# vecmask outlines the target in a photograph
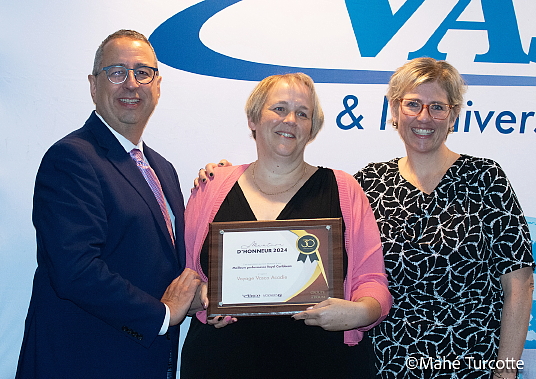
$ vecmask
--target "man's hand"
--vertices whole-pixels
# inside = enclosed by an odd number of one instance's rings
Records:
[[[185,317],[196,294],[197,289],[201,282],[199,275],[193,270],[186,268],[180,276],[173,280],[171,284],[169,285],[161,299],[161,302],[166,304],[169,308],[170,312],[170,327],[179,324]]]
[[[231,163],[224,159],[222,159],[218,164],[214,163],[208,163],[205,167],[200,169],[198,175],[198,177],[194,179],[194,186],[193,190],[199,187],[200,183],[204,183],[205,182],[210,178],[214,176],[214,168],[217,167],[221,167],[232,166],[232,163]]]
[[[207,309],[208,305],[208,287],[207,282],[202,282],[197,289],[195,296],[191,304],[187,314],[189,316],[194,316],[198,312]]]

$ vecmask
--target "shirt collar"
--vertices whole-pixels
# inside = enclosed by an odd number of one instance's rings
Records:
[[[109,124],[104,120],[102,116],[95,112],[96,114],[99,118],[106,126],[112,133],[117,139],[121,145],[122,145],[126,152],[130,152],[131,150],[135,148],[139,149],[142,153],[143,155],[143,141],[141,138],[137,145],[133,144],[132,142],[116,131],[116,130],[109,126]]]

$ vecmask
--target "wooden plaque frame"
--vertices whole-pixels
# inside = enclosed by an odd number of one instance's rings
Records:
[[[227,316],[245,317],[258,316],[288,315],[297,313],[330,297],[343,298],[343,247],[342,218],[323,218],[321,219],[310,219],[262,221],[228,222],[214,222],[209,225],[209,271],[208,294],[209,300],[208,317]],[[318,248],[314,253],[307,252],[307,246],[303,245],[298,246],[299,237],[297,234],[296,249],[293,254],[297,251],[299,256],[297,261],[301,260],[305,261],[312,254],[317,253],[319,258],[318,267],[322,267],[323,279],[315,281],[293,298],[283,302],[250,303],[246,301],[232,304],[222,304],[222,266],[224,254],[223,235],[227,232],[261,232],[270,230],[295,231],[306,234],[302,237],[317,238]],[[321,290],[307,291],[310,287],[316,288],[320,286]]]

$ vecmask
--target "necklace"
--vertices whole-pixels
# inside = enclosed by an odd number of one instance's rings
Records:
[[[304,177],[307,171],[307,165],[304,165],[304,171],[302,175],[292,186],[285,190],[279,192],[273,193],[269,193],[265,192],[260,188],[256,182],[255,177],[255,170],[257,162],[256,160],[253,165],[252,176],[253,182],[255,186],[262,194],[270,196],[278,195],[289,191],[295,187]]]

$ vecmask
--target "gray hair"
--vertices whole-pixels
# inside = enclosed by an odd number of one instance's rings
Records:
[[[148,39],[142,34],[136,31],[132,30],[121,29],[109,35],[106,39],[102,41],[96,52],[93,66],[92,75],[96,75],[100,72],[103,56],[104,47],[105,47],[107,43],[115,39],[122,38],[129,38],[134,40],[138,40],[146,43],[151,49],[155,57],[155,61],[157,61],[156,56],[154,49]]]

